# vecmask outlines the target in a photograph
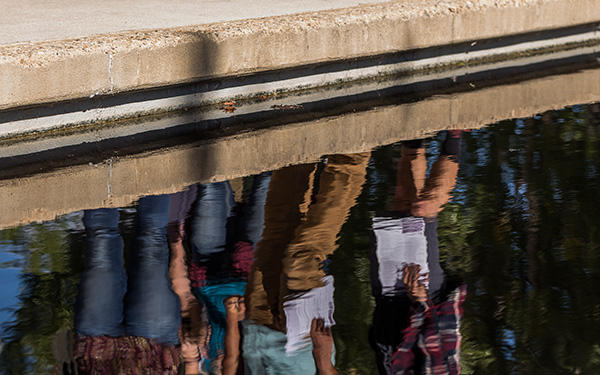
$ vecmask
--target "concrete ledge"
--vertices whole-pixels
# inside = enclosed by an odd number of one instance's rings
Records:
[[[596,0],[508,0],[437,1],[404,0],[337,10],[160,30],[123,33],[61,41],[6,45],[0,47],[0,110],[116,93],[195,82],[205,79],[240,75],[336,60],[370,56],[399,51],[432,47],[591,23],[600,21],[600,2]]]
[[[423,137],[436,131],[452,128],[476,128],[505,119],[531,116],[549,110],[562,108],[569,105],[600,101],[600,69],[595,69],[532,80],[510,85],[491,87],[449,95],[439,96],[413,103],[381,107],[366,111],[337,116],[207,141],[190,146],[172,148],[131,157],[115,158],[96,165],[77,166],[28,177],[0,181],[0,228],[41,220],[47,220],[75,210],[103,207],[119,207],[129,204],[144,195],[178,192],[193,183],[224,180],[279,168],[288,165],[313,161],[325,154],[358,152],[402,140]]]

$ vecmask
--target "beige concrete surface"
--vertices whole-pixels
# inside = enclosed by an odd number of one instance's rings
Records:
[[[313,161],[325,154],[358,152],[402,140],[419,138],[436,131],[452,128],[476,128],[505,119],[525,117],[570,105],[600,101],[600,68],[527,81],[517,84],[485,88],[451,95],[439,96],[418,102],[377,108],[367,111],[337,116],[203,142],[192,146],[173,148],[141,155],[113,159],[101,164],[77,166],[23,178],[0,181],[0,228],[36,221],[52,219],[59,215],[82,209],[124,206],[145,195],[171,193],[181,190],[193,183],[224,180],[279,168],[288,165]]]
[[[131,32],[123,32],[47,42],[19,43],[0,46],[0,110],[21,106],[190,82],[212,77],[232,76],[305,64],[381,54],[391,52],[577,25],[600,21],[600,0],[401,0],[339,9],[253,19],[235,20],[201,25]]]
[[[1,3],[2,7],[0,14],[0,44],[70,39],[128,31],[173,28],[229,21],[285,15],[313,11],[318,11],[349,7],[363,4],[380,3],[386,0],[288,0],[284,1],[266,0],[204,0],[200,1],[180,0],[105,0],[101,1],[81,0],[28,0],[14,1],[6,0]]]

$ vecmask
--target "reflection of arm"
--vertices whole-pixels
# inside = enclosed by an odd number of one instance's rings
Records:
[[[203,326],[200,320],[200,314],[201,306],[196,298],[192,293],[187,267],[185,250],[182,239],[183,235],[183,226],[175,222],[169,224],[168,232],[171,255],[169,274],[172,281],[172,288],[179,298],[181,303],[181,312],[184,319],[180,329],[180,338],[182,355],[185,363],[186,370],[186,374],[199,374],[198,364],[200,359],[199,347],[201,334]]]
[[[224,375],[231,375],[236,374],[239,364],[240,350],[239,350],[241,338],[239,328],[239,322],[245,318],[245,304],[243,298],[234,296],[228,298],[224,301],[226,312],[226,322],[227,326],[226,330],[224,347],[225,353],[222,365]]]
[[[318,319],[314,318],[311,323],[311,329],[310,333],[313,344],[313,356],[320,375],[333,375],[337,374],[337,371],[333,365],[331,360],[333,353],[332,346],[333,348],[333,338],[331,334],[331,330],[329,327],[325,327],[322,319]]]
[[[225,354],[222,365],[223,367],[223,374],[228,375],[235,374],[237,370],[239,363],[239,358],[240,352],[239,347],[241,338],[239,330],[238,321],[236,320],[227,319],[227,327],[225,337]]]

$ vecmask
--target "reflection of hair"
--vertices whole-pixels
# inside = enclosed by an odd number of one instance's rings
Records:
[[[244,295],[246,285],[246,281],[232,281],[228,282],[224,281],[221,283],[213,283],[200,288],[193,288],[194,293],[204,304],[208,313],[208,317],[211,328],[211,335],[209,343],[209,356],[212,360],[224,352],[224,341],[226,329],[226,311],[223,302],[226,298],[236,295]]]

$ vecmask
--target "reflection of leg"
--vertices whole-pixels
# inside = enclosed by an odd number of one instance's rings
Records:
[[[267,194],[271,178],[271,172],[264,172],[255,176],[254,175],[252,189],[247,208],[246,214],[244,218],[245,222],[245,233],[247,238],[255,245],[257,244],[261,237],[264,225],[265,215],[265,207]]]
[[[437,218],[427,223],[425,227],[425,233],[427,240],[427,260],[429,271],[429,294],[430,298],[433,298],[441,288],[444,281],[444,274],[440,264],[439,253],[439,244],[437,232]]]
[[[191,185],[184,191],[176,193],[170,195],[170,204],[169,223],[172,225],[178,224],[183,225],[186,219],[191,215],[190,211],[194,201],[195,201],[198,189],[197,185]],[[180,237],[179,234],[170,232],[169,235],[174,234]]]
[[[171,281],[168,276],[169,256],[166,234],[169,210],[169,195],[145,197],[139,201],[136,227],[130,257],[128,290],[125,300],[125,335],[139,336],[155,340],[159,342],[174,345],[178,343],[177,333],[180,322],[180,305],[178,297],[171,288]]]
[[[247,279],[250,272],[253,261],[254,253],[254,246],[251,246],[257,244],[261,237],[264,225],[265,203],[271,177],[271,172],[264,172],[254,177],[252,189],[248,203],[245,208],[245,214],[243,218],[242,229],[240,234],[240,240],[236,242],[234,251],[231,256],[232,266],[236,273],[242,278]]]
[[[218,182],[216,183],[206,184],[199,187],[197,204],[194,216],[191,223],[191,228],[192,232],[191,239],[194,257],[205,256],[216,252],[223,251],[227,240],[227,220],[231,213],[232,208],[234,204],[231,187],[228,182]]]
[[[280,315],[282,304],[280,293],[281,260],[283,255],[283,250],[292,239],[294,231],[301,222],[304,213],[310,201],[311,190],[315,167],[314,163],[289,167],[273,172],[267,195],[264,215],[265,223],[262,238],[256,246],[255,255],[255,261],[252,266],[246,293],[247,317],[255,322],[282,331],[285,325]]]
[[[427,165],[425,153],[425,149],[422,145],[422,140],[404,143],[402,150],[402,155],[398,163],[396,190],[393,203],[393,211],[409,212],[413,203],[416,202],[419,195],[425,184]]]
[[[286,285],[289,290],[305,290],[322,286],[321,279],[325,274],[320,268],[323,262],[337,247],[336,243],[340,229],[348,217],[350,208],[354,205],[364,182],[370,153],[360,153],[347,155],[333,155],[328,158],[328,162],[320,178],[320,187],[315,203],[311,205],[305,220],[295,231],[293,240],[288,247],[283,262],[283,271],[286,277]]]
[[[85,212],[83,220],[86,230],[86,240],[84,256],[84,270],[82,274],[75,309],[75,331],[86,336],[119,336],[123,333],[121,325],[123,318],[123,299],[126,287],[126,277],[123,265],[123,242],[118,229],[119,214],[117,209],[98,209]]]
[[[442,146],[442,152],[438,159],[433,165],[431,169],[430,176],[425,187],[420,195],[418,204],[413,205],[413,213],[416,216],[429,217],[435,217],[441,211],[444,204],[448,203],[451,197],[450,195],[456,183],[456,179],[459,167],[458,159],[458,155],[460,151],[461,131],[449,131],[447,137]]]

